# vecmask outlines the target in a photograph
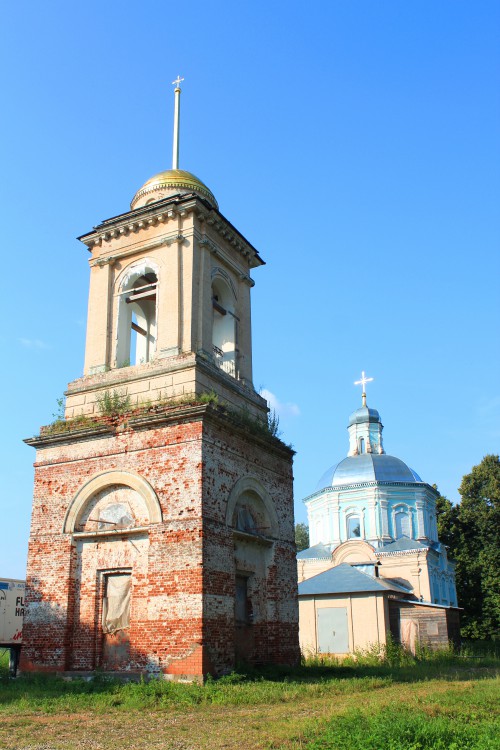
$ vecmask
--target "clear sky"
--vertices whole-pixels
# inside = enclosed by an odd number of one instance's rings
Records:
[[[3,398],[0,576],[24,577],[32,491],[34,450],[21,442],[51,420],[68,382],[82,374],[88,283],[87,249],[74,239],[105,218],[127,211],[135,191],[153,174],[171,166],[172,79],[183,75],[180,167],[196,173],[214,192],[223,214],[257,247],[268,264],[254,272],[253,309],[254,385],[275,395],[284,439],[296,448],[295,475],[296,519],[306,520],[302,499],[313,491],[321,474],[347,453],[347,417],[362,401],[354,382],[364,369],[375,381],[368,386],[368,403],[382,413],[386,451],[397,456],[455,501],[462,476],[488,452],[498,453],[500,441],[499,343],[500,57],[500,4],[486,0],[334,0],[311,2],[161,2],[161,0],[3,3],[0,24],[1,97],[0,140],[3,281],[0,373]]]

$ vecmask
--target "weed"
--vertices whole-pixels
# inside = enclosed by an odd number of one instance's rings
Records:
[[[64,417],[65,411],[65,401],[64,396],[56,399],[57,407],[56,412],[52,414],[53,419],[57,422],[64,421],[65,415]]]
[[[114,389],[111,391],[107,390],[97,396],[96,401],[100,413],[105,416],[113,416],[123,414],[131,409],[131,401],[130,396]]]
[[[213,389],[210,391],[201,393],[198,399],[200,403],[204,404],[208,404],[210,403],[215,405],[219,405],[219,398],[218,393],[217,395]]]

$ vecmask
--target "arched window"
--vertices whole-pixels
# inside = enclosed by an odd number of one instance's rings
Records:
[[[352,514],[347,517],[347,539],[357,538],[361,538],[361,523],[360,516],[356,514]]]
[[[396,538],[406,537],[411,538],[411,522],[410,517],[408,512],[404,510],[398,510],[395,514],[395,534]]]
[[[157,285],[158,279],[154,269],[143,264],[136,270],[131,270],[124,278],[119,293],[118,320],[118,330],[115,362],[117,367],[147,363],[152,359],[156,349],[157,327],[156,317]]]
[[[229,286],[221,277],[217,276],[212,282],[212,303],[213,313],[212,334],[213,354],[215,363],[225,372],[236,378],[236,349],[237,319],[234,313],[234,297]]]
[[[361,454],[365,453],[365,443],[364,438],[361,437],[359,440],[359,453]]]

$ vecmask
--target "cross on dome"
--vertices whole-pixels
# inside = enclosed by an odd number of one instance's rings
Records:
[[[356,385],[362,385],[363,390],[362,393],[362,405],[366,407],[366,394],[365,387],[367,382],[372,382],[374,378],[367,378],[364,371],[362,371],[362,375],[360,380],[353,383]]]
[[[172,85],[176,85],[177,88],[180,88],[180,83],[185,80],[178,75],[176,81],[175,79],[172,83]]]

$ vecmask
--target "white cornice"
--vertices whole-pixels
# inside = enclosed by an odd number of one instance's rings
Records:
[[[161,236],[143,244],[137,244],[132,247],[127,248],[113,252],[109,255],[98,257],[90,261],[90,267],[97,266],[101,267],[109,263],[112,265],[119,259],[146,252],[157,248],[163,246],[169,247],[176,242],[181,244],[188,241],[188,235],[192,236],[192,232],[182,233],[177,230],[173,230],[172,232]]]

